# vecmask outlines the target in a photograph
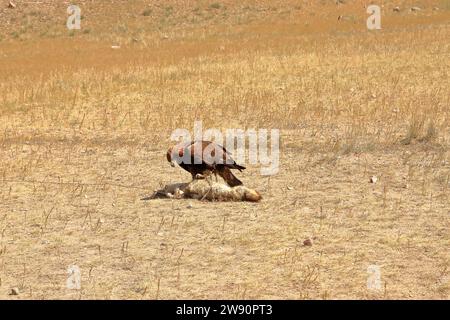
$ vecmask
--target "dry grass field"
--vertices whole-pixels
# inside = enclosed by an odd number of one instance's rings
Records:
[[[8,8],[8,0],[0,0],[0,299],[450,299],[450,0],[389,0],[371,1],[382,6],[382,30],[368,31],[366,25],[368,0],[255,0],[75,1],[82,11],[81,30],[66,30],[68,1],[42,0],[38,2],[14,0],[16,8]],[[238,177],[263,195],[261,203],[161,199],[146,201],[140,199],[166,183],[190,181],[190,174],[169,165],[164,157],[174,128],[192,129],[195,120],[202,120],[204,128],[281,129],[280,171],[275,176],[261,176],[259,165],[251,165]],[[66,285],[68,266],[77,265],[81,271],[81,290],[68,289]],[[368,266],[380,266],[382,287],[376,291],[367,289]],[[377,183],[369,183],[372,176],[378,177]],[[305,239],[313,241],[311,246],[303,244]]]

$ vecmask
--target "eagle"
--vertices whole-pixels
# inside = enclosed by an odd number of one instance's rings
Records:
[[[247,168],[237,164],[233,159],[228,151],[222,146],[214,142],[201,140],[203,141],[194,141],[178,144],[169,148],[167,152],[167,159],[174,168],[176,162],[182,168],[192,174],[192,180],[204,177],[213,173],[221,176],[230,187],[238,186],[243,184],[231,171],[232,168],[241,171]]]

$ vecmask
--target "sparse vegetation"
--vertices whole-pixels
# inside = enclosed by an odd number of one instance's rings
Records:
[[[220,3],[216,2],[209,5],[211,6],[208,6],[212,9],[220,9],[222,6]]]
[[[144,16],[150,16],[152,12],[152,10],[150,9],[145,9],[142,14]]]
[[[0,298],[36,299],[63,298],[102,299],[207,298],[214,299],[319,298],[395,299],[400,298],[437,299],[450,298],[449,273],[450,219],[450,91],[450,37],[449,10],[432,10],[434,6],[444,7],[441,0],[406,1],[402,7],[420,6],[424,10],[394,12],[396,1],[384,1],[383,30],[371,32],[365,29],[365,1],[319,2],[300,1],[207,1],[192,7],[173,0],[149,6],[149,1],[79,2],[83,13],[82,29],[74,33],[66,30],[63,3],[43,0],[39,8],[30,2],[25,10],[45,12],[53,20],[24,29],[19,10],[10,10],[0,33],[0,154]],[[164,157],[174,128],[191,129],[195,120],[202,120],[204,128],[277,128],[281,130],[281,170],[273,177],[260,176],[259,167],[251,164],[241,176],[245,184],[263,194],[261,203],[222,203],[160,199],[147,202],[140,199],[167,184],[190,181],[190,175],[170,167]],[[366,289],[368,265],[380,265],[384,290],[374,292]],[[70,290],[65,287],[68,265],[77,264],[82,272],[82,290]],[[351,21],[337,20],[340,15],[353,17]],[[10,296],[11,289],[18,288],[17,295]]]

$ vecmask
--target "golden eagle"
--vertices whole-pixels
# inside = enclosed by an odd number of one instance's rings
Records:
[[[210,141],[193,141],[179,144],[168,149],[167,154],[167,159],[173,167],[177,162],[181,168],[191,173],[193,179],[204,177],[212,173],[220,175],[230,187],[238,186],[243,184],[231,171],[231,169],[236,169],[240,171],[244,170],[245,167],[237,164],[232,158],[229,152],[222,146]]]

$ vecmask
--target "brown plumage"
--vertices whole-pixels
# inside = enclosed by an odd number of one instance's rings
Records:
[[[232,187],[242,185],[242,182],[232,174],[231,169],[237,169],[241,172],[245,167],[238,165],[232,158],[229,152],[223,147],[213,142],[207,141],[193,141],[191,142],[184,143],[171,147],[167,152],[167,159],[174,167],[174,163],[178,163],[183,169],[191,173],[193,179],[195,179],[199,174],[203,176],[211,174],[211,173],[218,174],[226,181],[228,185]]]

